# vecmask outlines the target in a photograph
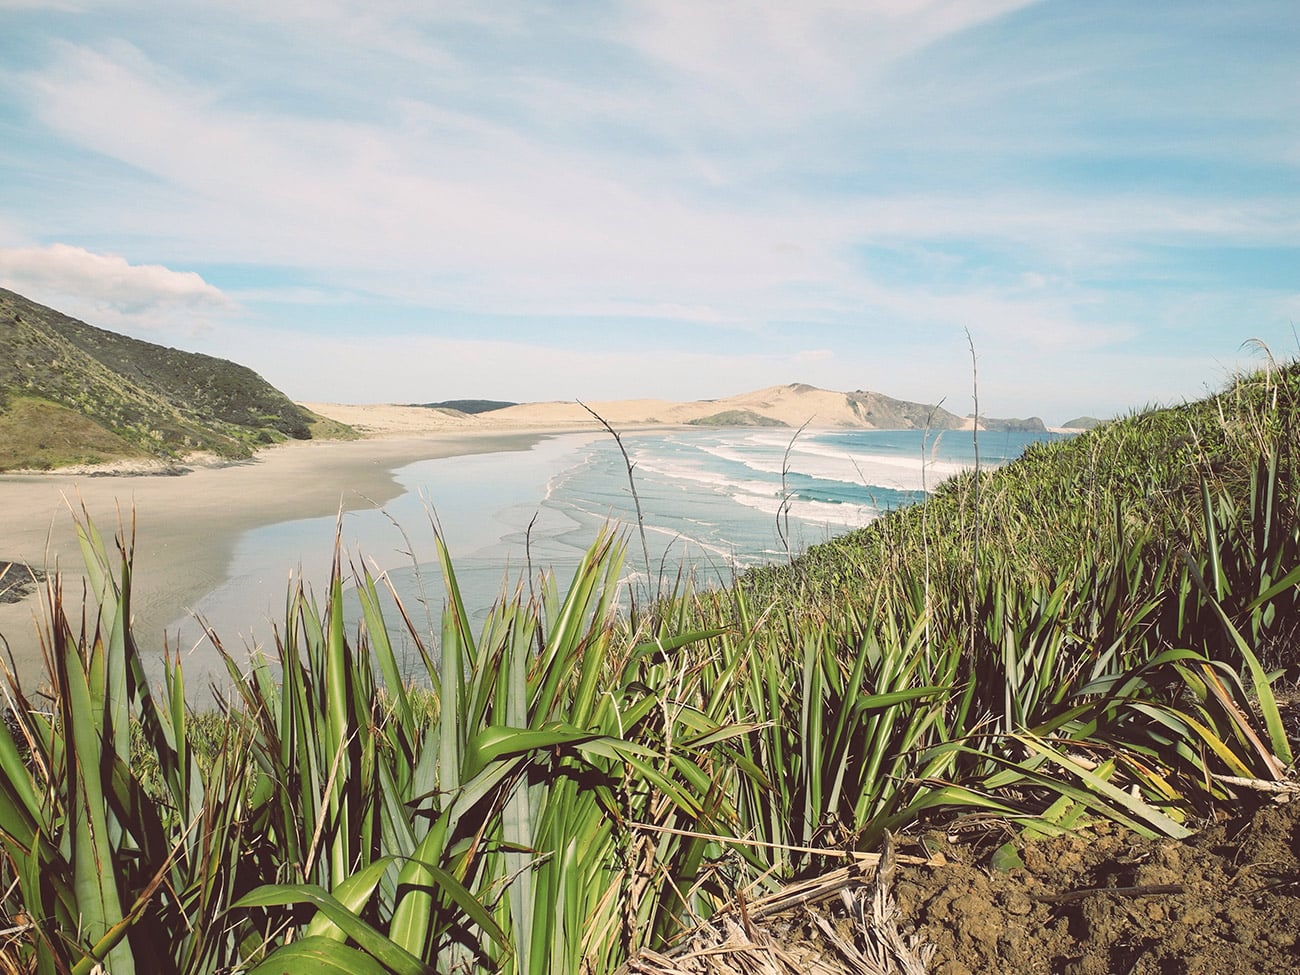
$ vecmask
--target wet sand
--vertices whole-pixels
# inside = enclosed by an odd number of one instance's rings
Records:
[[[0,475],[0,565],[11,560],[62,573],[65,604],[80,604],[85,570],[76,532],[77,520],[87,515],[111,547],[115,531],[129,538],[134,517],[135,535],[133,599],[134,632],[141,647],[162,649],[166,628],[201,597],[224,582],[238,535],[250,529],[292,519],[327,516],[337,512],[381,505],[401,493],[392,471],[418,460],[506,450],[526,449],[538,440],[538,432],[444,432],[414,436],[409,430],[383,433],[365,440],[292,443],[265,450],[248,462],[229,466],[197,468],[178,476],[158,473],[100,476],[84,472]],[[34,592],[17,603],[0,604],[0,632],[24,680],[40,677],[39,625],[46,608],[43,585]]]

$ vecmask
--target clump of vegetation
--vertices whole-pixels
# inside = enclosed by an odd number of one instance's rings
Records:
[[[341,440],[346,441],[360,439],[360,434],[352,427],[339,421],[318,414],[313,411],[300,407],[308,422],[309,439],[316,440]]]
[[[470,415],[474,415],[498,410],[517,405],[515,402],[478,399],[459,399],[433,403],[413,404],[424,408],[444,410],[451,410]]]
[[[447,606],[439,633],[424,633],[401,608],[385,620],[377,580],[337,559],[323,605],[295,587],[273,647],[242,669],[232,658],[218,721],[202,729],[186,706],[182,664],[169,655],[154,685],[130,626],[130,540],[113,557],[90,525],[82,529],[97,603],[86,626],[68,615],[57,580],[49,581],[49,705],[11,684],[12,723],[0,731],[0,904],[20,932],[5,950],[39,972],[189,972],[613,972],[637,958],[670,972],[665,950],[710,918],[748,930],[747,904],[832,868],[866,876],[890,836],[966,818],[999,823],[1002,864],[1014,864],[1024,841],[1110,823],[1146,837],[1183,837],[1224,809],[1246,810],[1289,781],[1293,741],[1274,687],[1297,666],[1291,637],[1300,617],[1300,492],[1295,469],[1300,369],[1249,375],[1207,402],[1135,415],[1068,442],[1039,446],[998,472],[974,471],[941,485],[931,500],[720,591],[676,593],[618,612],[622,546],[608,534],[597,539],[565,589],[550,575],[500,601],[477,634],[471,629],[444,549]],[[341,608],[346,579],[354,582],[364,623],[349,633]],[[391,628],[414,646],[415,672],[402,668]]]
[[[749,410],[728,410],[707,416],[687,421],[689,425],[727,427],[783,427],[788,425],[773,418],[761,415]]]

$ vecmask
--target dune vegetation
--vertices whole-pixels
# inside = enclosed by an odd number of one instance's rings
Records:
[[[1148,837],[1183,838],[1228,810],[1245,812],[1291,786],[1300,532],[1296,429],[1300,429],[1300,369],[1292,365],[1242,377],[1205,402],[1135,414],[1064,442],[1040,445],[999,471],[972,471],[939,485],[929,500],[716,591],[694,591],[684,579],[653,600],[620,584],[624,547],[616,533],[598,537],[572,578],[525,578],[478,629],[470,626],[446,557],[447,606],[439,633],[381,609],[381,581],[338,558],[326,593],[288,592],[277,644],[246,666],[229,659],[230,682],[216,711],[192,713],[179,660],[146,661],[130,630],[131,540],[111,544],[83,525],[95,599],[83,609],[49,579],[48,689],[12,687],[0,744],[0,905],[10,922],[2,955],[12,972],[349,973],[711,971],[683,954],[694,931],[750,930],[781,895],[834,873],[869,892],[879,852],[959,818],[998,835],[995,864],[1014,866],[1030,842],[1103,824]],[[924,971],[924,948],[896,934],[883,892],[823,971]],[[389,631],[400,627],[416,645],[417,672],[403,671]],[[365,624],[350,633],[342,611],[347,586],[360,598]]]

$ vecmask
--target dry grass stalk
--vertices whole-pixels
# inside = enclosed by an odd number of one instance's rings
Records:
[[[904,937],[898,929],[898,910],[890,890],[897,863],[892,838],[887,835],[884,851],[871,867],[872,880],[869,884],[864,863],[841,868],[822,877],[804,881],[748,905],[743,902],[696,929],[682,945],[667,954],[643,949],[620,971],[620,975],[794,975],[801,972],[816,975],[927,975],[934,948]],[[848,913],[837,923],[814,909],[812,905],[832,900],[838,895]],[[813,938],[793,933],[810,927],[817,935]]]

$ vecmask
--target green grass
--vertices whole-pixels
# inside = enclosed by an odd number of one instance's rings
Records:
[[[308,423],[309,439],[316,440],[342,440],[346,441],[359,439],[360,435],[350,426],[300,407],[303,414],[307,417]]]
[[[143,459],[150,455],[111,431],[68,408],[36,397],[13,397],[0,410],[0,470],[30,469],[43,470],[82,464],[99,464],[122,460]]]
[[[447,607],[439,633],[380,613],[380,581],[337,560],[322,600],[293,587],[274,646],[245,669],[234,664],[219,716],[191,714],[177,659],[151,688],[130,631],[130,541],[115,553],[86,525],[84,548],[96,599],[85,627],[50,590],[50,704],[12,687],[12,718],[0,733],[0,908],[34,920],[18,953],[39,972],[189,972],[613,972],[644,948],[664,949],[700,920],[879,846],[886,835],[973,816],[1030,839],[1107,820],[1147,836],[1183,837],[1214,814],[1256,801],[1236,780],[1286,778],[1294,747],[1273,687],[1282,674],[1294,675],[1300,545],[1294,434],[1300,375],[1291,368],[1249,376],[1202,404],[1138,414],[1069,441],[1041,446],[1002,470],[953,478],[928,501],[717,592],[690,591],[619,611],[621,540],[603,533],[569,580],[549,576],[502,599],[477,632],[470,626],[444,549]],[[419,661],[415,675],[400,671],[389,627],[404,629]],[[356,584],[365,623],[349,633],[341,604],[346,583]]]

